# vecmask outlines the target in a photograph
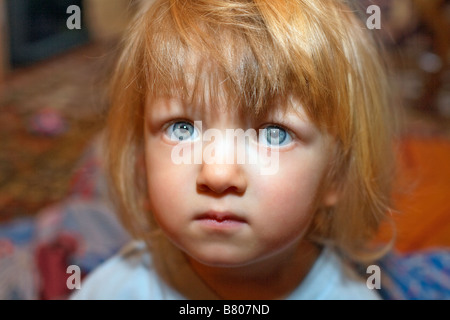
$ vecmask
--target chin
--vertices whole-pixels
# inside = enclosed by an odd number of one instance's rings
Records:
[[[196,261],[201,264],[209,267],[224,268],[231,268],[245,266],[250,264],[255,260],[241,253],[232,253],[227,250],[215,249],[214,252],[185,252],[190,258]]]

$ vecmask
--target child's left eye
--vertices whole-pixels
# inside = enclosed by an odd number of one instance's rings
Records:
[[[261,144],[272,146],[283,146],[289,144],[292,140],[292,138],[290,134],[284,129],[278,126],[274,125],[270,125],[260,130],[259,138],[258,139]]]
[[[169,138],[174,141],[178,141],[193,140],[198,137],[198,131],[192,123],[185,121],[177,121],[172,124],[166,129],[166,133]]]

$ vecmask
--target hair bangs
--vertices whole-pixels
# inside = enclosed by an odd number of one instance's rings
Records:
[[[355,71],[348,56],[342,39],[346,29],[345,25],[327,25],[326,21],[337,21],[332,16],[339,13],[337,9],[314,8],[330,18],[319,20],[306,4],[300,11],[297,5],[288,11],[286,5],[280,6],[268,1],[222,1],[199,0],[195,1],[157,1],[152,10],[148,10],[139,29],[144,40],[141,44],[143,50],[141,72],[145,75],[142,85],[147,96],[178,96],[193,106],[223,107],[235,109],[256,115],[262,115],[276,103],[278,107],[289,107],[279,101],[286,101],[289,95],[294,95],[301,101],[307,115],[318,127],[327,129],[349,143],[346,120],[350,106],[352,93],[348,91],[353,85]]]
[[[283,58],[283,53],[277,46],[260,14],[254,11],[256,7],[247,5],[245,12],[242,7],[230,8],[227,14],[215,17],[205,16],[204,12],[212,10],[201,5],[207,5],[203,1],[188,2],[182,6],[178,0],[169,7],[161,5],[156,10],[150,11],[152,16],[146,18],[143,66],[147,96],[177,96],[194,106],[202,106],[234,108],[257,116],[265,113],[275,103],[295,92],[297,96],[300,91],[295,85],[296,81],[287,59]],[[303,91],[306,91],[306,81],[303,81]],[[213,3],[217,8],[217,0]],[[230,14],[237,11],[236,15]]]

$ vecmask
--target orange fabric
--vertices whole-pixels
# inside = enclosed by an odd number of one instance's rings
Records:
[[[397,230],[397,237],[395,248],[401,252],[410,252],[423,249],[441,247],[450,248],[450,140],[443,137],[441,138],[435,136],[428,138],[406,137],[400,141],[398,162],[399,164],[396,183],[397,189],[394,197],[397,211],[393,215]],[[389,233],[389,229],[386,225],[382,227],[379,238],[384,239]]]

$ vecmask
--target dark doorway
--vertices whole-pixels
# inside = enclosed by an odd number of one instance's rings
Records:
[[[66,22],[70,16],[67,12],[67,8],[71,5],[78,5],[83,13],[83,5],[82,0],[47,0],[43,1],[31,0],[7,0],[7,15],[9,23],[10,55],[10,62],[13,68],[27,65],[53,56],[85,43],[88,41],[88,33],[83,23],[80,30],[75,29],[70,31],[67,27]]]

